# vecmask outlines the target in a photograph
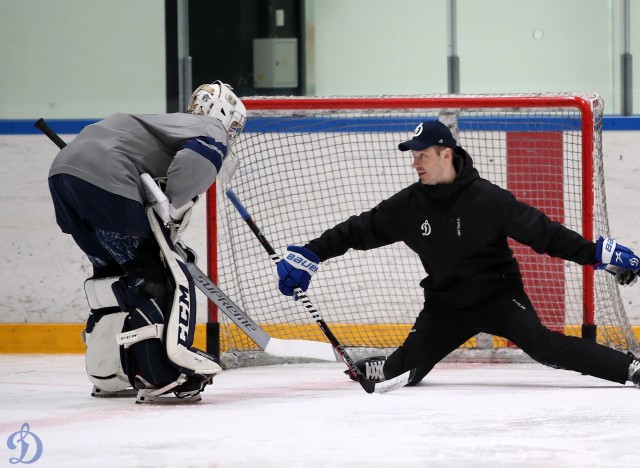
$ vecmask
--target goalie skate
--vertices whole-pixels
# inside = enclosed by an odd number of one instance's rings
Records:
[[[201,393],[206,385],[211,383],[213,376],[206,379],[200,383],[196,380],[192,380],[188,381],[179,379],[182,383],[178,385],[174,382],[160,389],[152,388],[141,376],[136,376],[136,387],[138,387],[136,400],[136,404],[187,404],[196,403],[202,400]]]

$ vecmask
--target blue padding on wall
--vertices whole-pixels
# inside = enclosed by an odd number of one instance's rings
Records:
[[[603,131],[627,131],[640,130],[640,115],[638,116],[605,116],[603,120]]]
[[[418,116],[412,117],[376,117],[338,118],[327,119],[320,117],[289,117],[285,120],[277,117],[261,117],[249,119],[244,131],[249,133],[276,132],[283,133],[316,132],[412,132],[421,119],[434,120],[433,116],[422,117]],[[580,118],[559,118],[504,117],[462,117],[458,119],[458,128],[462,131],[470,130],[477,131],[533,131],[572,131],[581,129]]]
[[[405,118],[385,119],[386,128],[382,129],[376,125],[376,117],[362,117],[355,119],[340,119],[330,120],[301,117],[293,121],[289,120],[286,128],[279,128],[278,122],[283,122],[276,118],[260,118],[249,119],[245,128],[245,132],[259,132],[279,130],[285,132],[307,131],[311,129],[315,131],[343,131],[348,128],[345,124],[349,123],[349,131],[353,131],[355,123],[359,132],[386,131],[409,132],[413,130],[417,123],[415,118]],[[603,122],[603,131],[640,131],[640,115],[636,116],[605,116]],[[35,120],[0,120],[0,135],[14,135],[40,134],[39,130],[34,127]],[[85,126],[95,123],[97,119],[86,120],[76,119],[54,119],[46,121],[57,134],[78,134]],[[575,118],[564,118],[560,119],[547,119],[548,123],[537,119],[535,128],[540,131],[575,130],[580,128],[580,121]],[[499,131],[521,131],[525,129],[530,130],[531,118],[505,117],[497,120]],[[479,117],[475,118],[463,118],[459,120],[459,128],[463,131],[470,128],[477,130],[489,130],[489,125],[486,118]],[[496,119],[491,119],[491,128],[496,129]]]
[[[415,117],[408,118],[404,117],[390,118],[363,117],[351,119],[341,118],[328,119],[302,117],[284,120],[273,117],[261,117],[248,119],[244,132],[253,132],[278,131],[286,133],[292,133],[311,130],[316,132],[329,131],[339,132],[344,131],[375,132],[386,131],[411,132],[419,122]],[[463,117],[458,120],[458,126],[461,131],[469,130],[482,131],[496,130],[501,131],[549,131],[566,131],[581,130],[581,120],[576,117],[550,118],[514,117]],[[640,115],[638,116],[604,116],[603,121],[603,131],[627,131],[640,130]],[[384,119],[384,126],[375,125]]]
[[[48,125],[58,134],[77,134],[86,126],[96,122],[98,119],[87,120],[73,119],[52,119],[50,120],[46,119]],[[0,120],[0,134],[40,134],[41,132],[33,126],[37,119],[31,120]]]

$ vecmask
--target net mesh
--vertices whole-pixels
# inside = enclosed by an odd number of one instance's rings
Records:
[[[518,198],[544,211],[549,217],[582,234],[593,215],[593,236],[609,235],[601,146],[602,103],[597,95],[580,95],[494,96],[420,96],[420,107],[394,108],[394,98],[378,98],[365,109],[358,109],[358,99],[328,99],[268,98],[247,100],[248,124],[234,150],[243,161],[232,182],[234,190],[276,251],[283,252],[287,245],[302,245],[350,216],[367,210],[416,180],[409,153],[398,152],[396,144],[409,138],[418,122],[438,118],[450,127],[459,144],[469,152],[481,176],[513,192]],[[323,262],[307,293],[343,346],[370,350],[393,349],[402,343],[422,307],[424,294],[418,283],[426,275],[417,256],[403,245],[397,244],[365,252],[350,251],[343,256]],[[628,322],[613,276],[534,252],[528,247],[509,241],[523,272],[525,287],[543,323],[551,329],[580,337],[586,309],[594,311],[598,342],[623,350],[638,350],[638,343]],[[212,196],[210,210],[216,209],[217,265],[219,286],[273,337],[327,341],[305,308],[278,293],[269,256],[222,192],[225,187],[218,183],[216,198]],[[256,345],[221,315],[221,351],[259,351]],[[482,336],[471,339],[462,348],[508,348],[512,345],[499,337]],[[593,191],[593,211],[583,197],[583,190]],[[593,134],[590,145],[583,145],[584,129]]]

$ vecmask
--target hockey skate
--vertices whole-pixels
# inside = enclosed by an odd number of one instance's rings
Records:
[[[357,367],[367,379],[377,383],[384,381],[385,379],[383,372],[383,368],[387,358],[386,356],[375,356],[373,357],[366,358],[359,360],[355,363]],[[349,370],[344,371],[352,380],[356,380]]]
[[[630,364],[628,376],[630,381],[637,387],[640,388],[640,361],[633,353],[627,353],[634,358]]]
[[[211,383],[213,376],[208,377],[203,380],[197,379],[186,380],[181,383],[178,381],[159,389],[152,386],[140,376],[135,376],[137,391],[136,404],[187,404],[196,403],[202,400],[201,393],[205,386]]]

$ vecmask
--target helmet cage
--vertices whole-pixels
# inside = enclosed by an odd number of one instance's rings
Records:
[[[230,86],[219,81],[216,81],[210,84],[204,84],[198,87],[191,96],[188,107],[188,112],[197,115],[207,115],[217,118],[224,126],[229,138],[229,147],[233,144],[238,136],[242,131],[246,122],[246,109],[244,105],[232,91]]]

